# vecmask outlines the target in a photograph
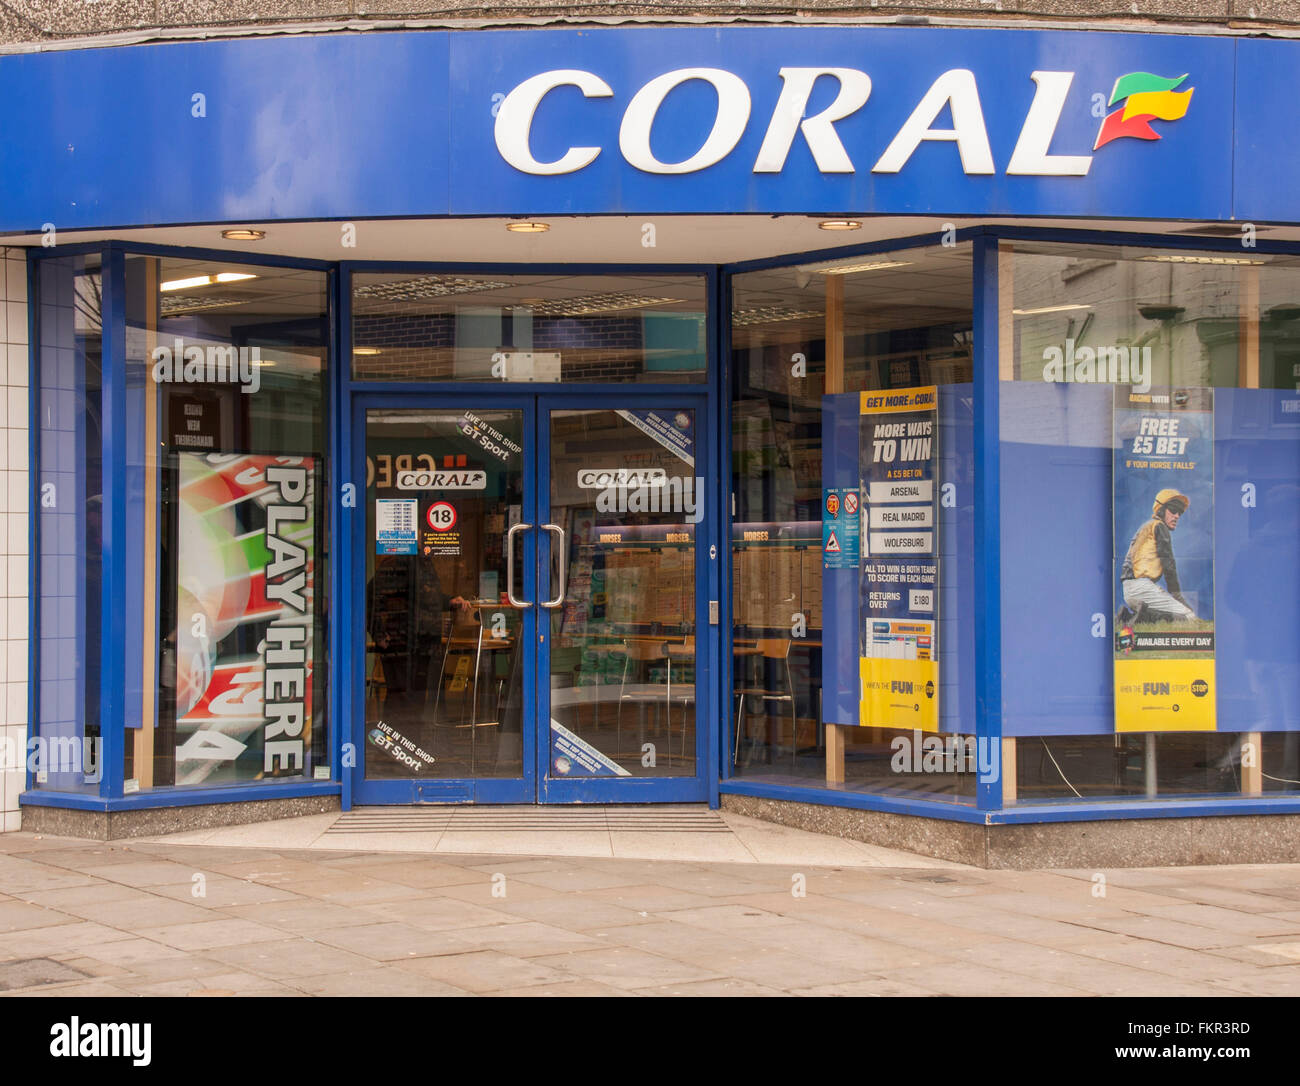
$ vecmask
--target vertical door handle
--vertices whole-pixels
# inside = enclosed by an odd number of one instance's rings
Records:
[[[558,535],[557,552],[559,556],[559,564],[560,582],[557,596],[552,600],[541,602],[540,607],[547,609],[555,609],[562,605],[567,591],[567,558],[564,529],[557,525],[548,523],[540,526],[542,531],[553,532]]]
[[[519,609],[531,606],[528,602],[517,599],[514,594],[514,540],[517,533],[530,529],[533,525],[521,522],[511,526],[507,533],[505,546],[506,550],[507,569],[506,592],[507,600],[510,606]]]

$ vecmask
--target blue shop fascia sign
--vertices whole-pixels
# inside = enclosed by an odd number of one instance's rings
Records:
[[[0,57],[0,96],[10,106],[0,120],[0,231],[288,219],[537,214],[745,213],[1072,216],[1300,221],[1299,142],[1279,138],[1300,120],[1300,42],[1106,32],[882,27],[794,28],[729,27],[366,33],[151,45]],[[99,88],[100,93],[67,97],[68,87]]]

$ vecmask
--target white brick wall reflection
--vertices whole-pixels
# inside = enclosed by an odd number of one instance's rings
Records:
[[[26,785],[23,768],[28,722],[28,510],[29,496],[28,463],[28,406],[29,362],[26,258],[23,249],[0,248],[0,482],[0,691],[4,691],[2,709],[3,750],[13,755],[15,763],[0,771],[0,826],[5,832],[20,829],[19,796]]]

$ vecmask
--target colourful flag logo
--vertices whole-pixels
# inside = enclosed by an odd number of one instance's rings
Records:
[[[1187,74],[1174,78],[1166,78],[1144,72],[1136,72],[1121,76],[1115,81],[1108,105],[1113,106],[1125,99],[1124,104],[1104,118],[1094,146],[1094,151],[1118,138],[1134,138],[1146,140],[1158,140],[1162,137],[1149,125],[1152,120],[1175,121],[1186,115],[1194,89],[1178,92],[1174,90],[1188,78]]]

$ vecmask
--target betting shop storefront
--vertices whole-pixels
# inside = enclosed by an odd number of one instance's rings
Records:
[[[1300,43],[1251,37],[1012,29],[790,26],[402,32],[122,46],[1,57],[4,245],[26,248],[29,606],[27,703],[17,788],[26,828],[107,835],[375,804],[703,803],[976,862],[1297,858],[1300,773],[1300,148],[1286,141],[1300,101]]]

